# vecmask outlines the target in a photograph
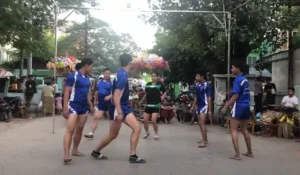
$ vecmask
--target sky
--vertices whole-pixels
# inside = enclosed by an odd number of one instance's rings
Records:
[[[149,24],[145,24],[143,20],[139,18],[140,13],[135,12],[115,11],[118,9],[127,9],[127,5],[131,3],[131,9],[135,10],[142,9],[148,9],[147,0],[96,0],[100,4],[96,7],[107,9],[117,9],[113,11],[108,11],[90,10],[93,17],[100,19],[107,22],[112,28],[114,30],[118,33],[129,33],[138,46],[143,49],[151,49],[155,43],[155,39],[154,35],[156,31],[156,27]],[[79,22],[84,22],[84,17],[74,13],[66,19]],[[67,13],[59,15],[59,19],[64,18]]]

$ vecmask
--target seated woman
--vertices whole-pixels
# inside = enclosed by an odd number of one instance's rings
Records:
[[[183,102],[181,102],[180,107],[176,109],[177,118],[179,122],[183,123],[185,122],[185,118],[188,110],[186,104]]]
[[[172,119],[174,116],[174,111],[173,111],[174,109],[171,103],[166,99],[164,99],[164,100],[161,107],[161,116],[165,123],[169,123],[170,124]]]

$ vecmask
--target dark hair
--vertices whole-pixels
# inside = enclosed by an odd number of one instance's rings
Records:
[[[49,82],[47,82],[46,85],[49,86],[52,84]]]
[[[206,75],[204,71],[198,71],[196,74],[196,75],[205,76]]]
[[[78,70],[82,67],[81,63],[77,63],[75,67],[76,70]]]
[[[240,69],[240,70],[243,74],[245,71],[246,66],[245,63],[239,60],[235,61],[234,61],[232,65],[233,66],[236,68]]]
[[[288,90],[290,90],[294,92],[295,92],[295,88],[291,87],[289,87]]]
[[[80,64],[82,65],[82,67],[86,65],[92,65],[93,64],[93,60],[89,58],[86,58],[82,60]]]
[[[132,61],[132,57],[128,54],[122,54],[119,58],[119,59],[121,66],[122,67],[126,66]]]
[[[195,74],[197,75],[201,75],[199,76],[206,78],[206,73],[203,71],[199,71]]]
[[[28,75],[28,78],[33,78],[33,75]]]
[[[151,73],[152,74],[150,75],[155,74],[158,78],[159,76],[158,72],[155,71]]]
[[[108,71],[112,71],[108,68],[106,68],[103,70],[103,72]]]

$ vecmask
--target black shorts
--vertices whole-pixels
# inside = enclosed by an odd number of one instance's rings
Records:
[[[160,112],[160,108],[146,107],[145,106],[144,112],[148,114],[159,113]]]

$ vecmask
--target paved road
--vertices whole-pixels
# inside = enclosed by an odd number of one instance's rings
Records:
[[[148,164],[129,164],[128,159],[130,130],[125,126],[122,127],[119,138],[102,152],[110,158],[106,161],[96,160],[92,159],[89,155],[99,140],[108,130],[108,121],[101,121],[94,140],[82,139],[81,151],[88,155],[83,158],[74,158],[72,164],[67,166],[62,164],[62,139],[64,132],[64,120],[58,117],[56,121],[56,134],[51,134],[52,118],[46,118],[37,119],[12,128],[4,132],[0,133],[0,175],[111,175],[200,175],[236,175],[240,174],[245,175],[300,175],[300,144],[291,141],[253,137],[253,143],[255,158],[243,158],[243,161],[235,161],[227,158],[233,154],[230,136],[226,134],[225,130],[217,126],[208,128],[208,133],[210,144],[208,148],[203,149],[197,148],[197,142],[199,138],[199,133],[196,125],[192,126],[185,124],[174,123],[172,125],[160,124],[160,130],[161,141],[154,141],[153,139],[145,140],[141,139],[139,145],[138,154],[147,160]],[[92,120],[89,120],[86,126],[85,131],[88,131]],[[244,151],[245,147],[243,140],[240,140],[241,149]]]

